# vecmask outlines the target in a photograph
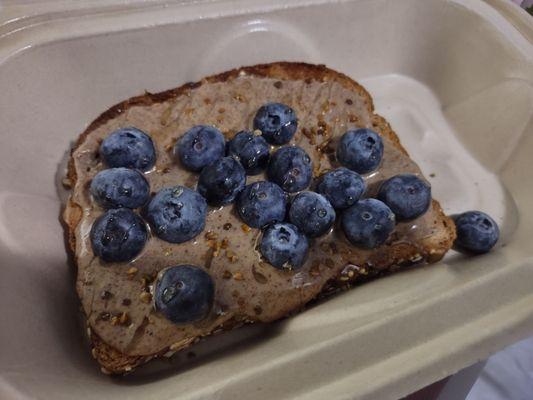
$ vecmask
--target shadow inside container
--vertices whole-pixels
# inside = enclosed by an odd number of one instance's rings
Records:
[[[219,359],[238,354],[244,354],[258,345],[262,345],[266,342],[274,338],[283,331],[284,320],[268,324],[261,323],[246,325],[230,332],[226,332],[210,338],[178,353],[169,359],[162,358],[152,361],[148,364],[140,367],[131,374],[123,376],[112,377],[113,382],[122,385],[132,386],[147,384],[170,376],[177,375],[185,371],[189,371]]]

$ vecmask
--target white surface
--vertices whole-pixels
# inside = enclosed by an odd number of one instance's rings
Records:
[[[531,400],[533,397],[533,337],[532,337],[514,344],[499,352],[489,358],[478,379],[465,400]]]
[[[76,13],[50,7],[49,13],[13,17],[17,10],[11,9],[0,15],[0,120],[2,124],[0,155],[0,306],[5,323],[0,325],[0,397],[27,399],[199,399],[208,398],[231,399],[247,394],[255,399],[322,399],[327,398],[394,399],[450,374],[529,334],[533,328],[533,227],[531,159],[532,152],[533,48],[522,32],[532,32],[528,23],[517,28],[491,6],[477,0],[358,0],[331,2],[323,0],[271,1],[234,1],[190,3],[134,2],[102,9],[85,1],[75,2]],[[114,103],[147,90],[156,92],[233,67],[282,59],[324,63],[366,83],[382,110],[427,174],[435,171],[434,189],[448,211],[480,207],[493,213],[502,222],[502,246],[487,256],[468,259],[453,254],[437,266],[402,273],[363,286],[318,305],[295,317],[267,327],[256,326],[214,338],[194,348],[198,355],[192,362],[181,354],[172,364],[156,363],[127,378],[113,381],[98,372],[77,329],[78,305],[64,248],[56,183],[63,173],[60,163],[72,140],[101,112]]]

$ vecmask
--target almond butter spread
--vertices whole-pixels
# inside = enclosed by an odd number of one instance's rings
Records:
[[[251,129],[253,116],[259,107],[269,101],[286,103],[296,111],[299,127],[291,143],[302,147],[311,156],[315,177],[337,166],[334,149],[336,141],[348,128],[372,127],[372,114],[366,98],[334,81],[297,80],[283,81],[257,76],[242,74],[226,82],[204,82],[184,95],[149,105],[135,105],[97,127],[73,153],[77,177],[72,199],[84,212],[75,232],[78,273],[77,287],[91,329],[110,345],[128,355],[148,355],[161,351],[177,343],[187,343],[230,321],[271,321],[286,315],[315,297],[330,279],[350,281],[367,268],[379,269],[383,263],[380,250],[362,250],[349,244],[336,225],[329,234],[311,241],[309,257],[300,271],[282,271],[274,268],[262,259],[257,250],[261,232],[242,224],[232,205],[209,210],[205,230],[193,240],[180,244],[171,244],[151,235],[142,253],[130,263],[104,263],[93,254],[89,237],[91,225],[103,211],[91,199],[87,186],[96,173],[105,168],[98,156],[100,141],[117,128],[134,126],[148,133],[156,145],[157,161],[154,169],[146,173],[152,193],[169,186],[184,185],[194,189],[197,181],[197,174],[185,171],[173,157],[172,149],[177,138],[195,124],[215,125],[229,138],[240,130]],[[154,309],[150,290],[152,281],[163,268],[185,263],[204,267],[215,281],[215,303],[210,315],[200,322],[182,326],[173,324]],[[375,193],[381,181],[399,173],[421,174],[416,164],[396,146],[384,137],[385,150],[382,164],[378,170],[364,177],[368,186],[367,195]],[[434,234],[436,210],[431,208],[423,216],[407,223],[400,223],[386,245],[390,254],[390,247],[413,246],[422,238]],[[247,183],[266,179],[263,175],[247,177]],[[418,261],[422,258],[418,255],[410,261]]]

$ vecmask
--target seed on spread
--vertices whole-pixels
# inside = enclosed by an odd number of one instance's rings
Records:
[[[220,246],[220,248],[223,249],[227,249],[229,243],[227,238],[225,238],[221,241]]]
[[[225,254],[228,259],[232,263],[236,262],[238,258],[235,253],[231,250],[226,250]]]
[[[116,325],[118,325],[119,321],[119,317],[115,316],[114,315],[111,319],[111,324],[115,326]]]
[[[232,97],[236,100],[240,102],[245,102],[246,100],[246,98],[241,94],[237,93]]]
[[[225,279],[230,279],[232,276],[231,272],[226,270],[223,273],[222,278]]]
[[[349,121],[352,122],[356,122],[360,119],[358,117],[352,114],[350,114],[349,117]]]
[[[211,239],[206,241],[208,242],[207,243],[208,247],[217,251],[220,250],[221,246],[221,243],[215,240]]]
[[[316,131],[313,130],[315,129],[309,130],[305,128],[302,128],[302,133],[309,139],[309,143],[312,145],[316,145],[316,141],[315,137]]]
[[[100,320],[107,321],[111,318],[110,313],[106,312],[101,312],[98,317],[97,320]]]
[[[211,104],[211,99],[207,98],[205,98],[204,97],[203,102],[207,105]]]
[[[217,123],[221,124],[222,122],[223,124],[224,118],[222,116],[218,116],[216,119]]]
[[[100,297],[103,300],[108,300],[112,297],[112,293],[106,290],[105,290],[101,292]]]
[[[124,300],[123,298],[122,305],[127,306],[131,305],[131,300],[127,298],[125,298]]]
[[[326,147],[328,146],[331,141],[331,138],[330,138],[328,139],[327,139],[322,142],[317,146],[317,150],[321,152],[323,152]]]
[[[260,136],[262,135],[262,131],[258,129],[255,129],[253,132],[254,135],[256,136]]]
[[[194,112],[194,108],[186,108],[184,111],[185,114],[189,116]]]
[[[167,107],[169,108],[165,109],[161,116],[160,121],[162,125],[167,125],[169,121],[169,119],[171,115],[172,108],[171,107]]]
[[[226,111],[225,108],[222,107],[218,109],[219,114],[220,113],[224,113]]]
[[[232,224],[231,223],[227,223],[223,225],[223,229],[225,230],[228,230],[232,228]]]
[[[259,315],[261,314],[263,310],[262,309],[259,305],[258,305],[254,307],[254,310],[255,314]]]
[[[170,167],[166,167],[164,168],[160,171],[164,174],[169,173],[170,171]]]
[[[348,99],[345,100],[345,103],[348,105],[352,105],[353,103],[353,101],[352,100],[348,98]]]
[[[150,303],[152,299],[152,295],[148,292],[144,292],[143,290],[140,295],[140,300],[145,303]]]
[[[172,254],[172,248],[169,247],[167,248],[162,249],[165,251],[163,252],[164,256],[168,257],[169,256]]]
[[[281,81],[277,81],[274,83],[274,87],[278,89],[282,88],[283,85]]]
[[[123,325],[127,324],[129,321],[129,315],[125,312],[123,312],[120,316],[119,322]]]
[[[218,237],[217,233],[210,230],[206,232],[204,236],[205,236],[206,239],[212,240],[216,240]]]
[[[245,279],[244,278],[241,272],[237,272],[233,274],[233,279],[237,281],[241,281]]]
[[[244,224],[243,225],[242,223],[241,228],[245,233],[247,233],[251,231],[251,229],[248,225]]]
[[[138,268],[134,267],[132,267],[128,269],[127,274],[131,277],[132,277],[136,274],[138,273]]]

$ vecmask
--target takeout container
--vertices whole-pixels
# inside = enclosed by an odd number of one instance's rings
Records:
[[[184,1],[180,2],[103,0],[95,2],[5,2],[0,11],[0,260],[0,399],[245,399],[322,399],[326,398],[395,399],[450,374],[533,332],[533,245],[533,20],[511,3],[501,0],[351,0]],[[280,60],[324,63],[360,81],[372,94],[378,112],[387,118],[433,185],[433,193],[448,214],[476,208],[489,212],[501,225],[502,237],[497,249],[489,254],[469,259],[452,252],[439,264],[392,275],[331,298],[292,318],[265,326],[255,325],[212,338],[166,362],[156,362],[125,378],[110,378],[100,373],[84,341],[74,283],[75,271],[68,261],[59,216],[65,193],[60,187],[69,146],[92,120],[113,104],[144,91],[156,92],[235,67]]]

